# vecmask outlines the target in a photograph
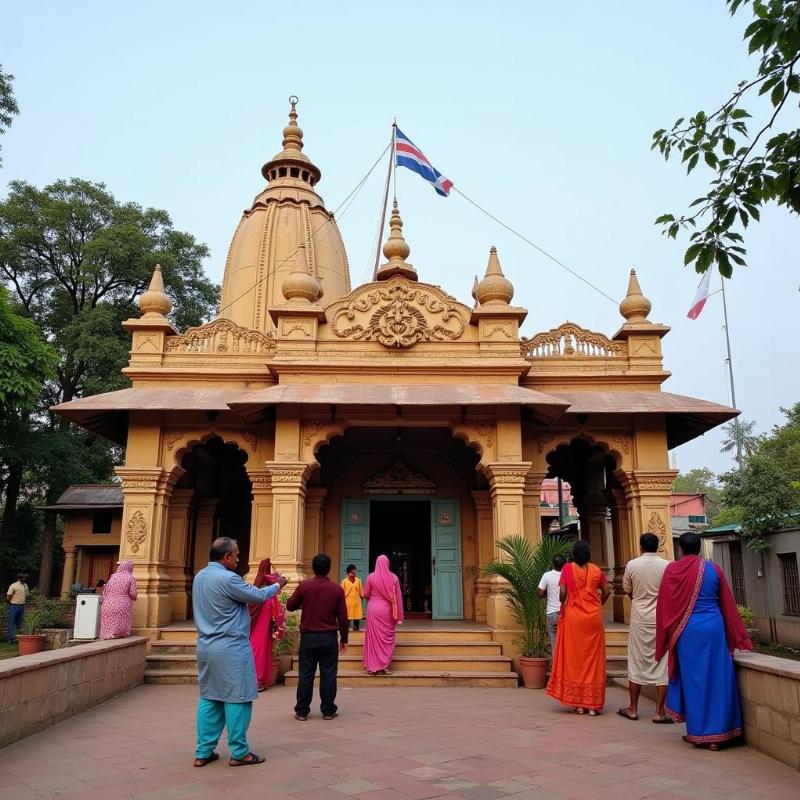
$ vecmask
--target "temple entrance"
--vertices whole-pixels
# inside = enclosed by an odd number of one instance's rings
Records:
[[[431,503],[427,500],[382,500],[371,502],[369,533],[369,569],[373,569],[378,555],[384,554],[389,558],[391,569],[400,579],[404,610],[407,618],[426,619],[432,617],[432,595],[431,572],[432,557],[431,542]]]

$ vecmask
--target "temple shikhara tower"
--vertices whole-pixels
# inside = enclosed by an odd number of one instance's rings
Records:
[[[542,480],[559,476],[566,481],[594,560],[613,578],[613,613],[622,622],[627,613],[620,577],[644,530],[658,534],[664,556],[672,557],[669,502],[675,471],[669,467],[668,451],[736,415],[734,409],[664,391],[661,340],[670,329],[650,319],[651,306],[633,271],[618,278],[628,288],[607,336],[567,322],[542,332],[525,329],[526,310],[514,304],[514,289],[493,246],[474,258],[487,266],[466,303],[439,289],[422,252],[412,257],[396,202],[376,281],[352,289],[345,247],[335,220],[317,191],[322,173],[305,153],[303,134],[292,107],[281,150],[261,168],[266,185],[239,221],[227,256],[218,318],[200,327],[178,332],[168,318],[172,305],[158,267],[139,303],[142,315],[123,323],[131,335],[130,388],[64,403],[55,410],[64,417],[125,447],[125,463],[117,471],[121,485],[121,518],[104,533],[66,534],[65,591],[96,546],[134,562],[139,589],[134,626],[147,632],[191,617],[192,578],[207,563],[210,541],[219,534],[239,539],[243,570],[253,576],[261,558],[295,582],[309,574],[312,556],[322,550],[332,555],[334,579],[352,562],[364,576],[380,553],[388,554],[402,582],[406,609],[423,618],[481,622],[501,640],[512,626],[500,584],[481,575],[481,566],[494,558],[498,539],[516,533],[537,541],[547,533],[540,509]],[[469,296],[473,265],[465,269],[464,291]]]

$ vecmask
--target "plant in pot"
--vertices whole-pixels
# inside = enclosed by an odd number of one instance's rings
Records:
[[[299,623],[297,616],[293,615],[287,615],[285,619],[283,636],[275,642],[273,653],[273,657],[277,659],[279,663],[279,676],[285,675],[291,668],[292,657],[296,654],[297,634]]]
[[[484,576],[494,576],[504,579],[507,585],[503,587],[510,609],[521,631],[516,643],[520,646],[520,670],[525,688],[545,688],[548,657],[548,640],[546,622],[546,598],[539,598],[538,585],[544,573],[552,568],[553,558],[557,555],[568,555],[571,543],[560,537],[546,536],[536,545],[523,536],[515,535],[506,537],[498,541],[499,558],[483,567]]]
[[[19,654],[24,655],[40,652],[44,647],[46,637],[42,630],[63,627],[63,612],[60,603],[56,600],[42,596],[37,592],[31,592],[29,604],[25,611],[17,638],[19,642]]]

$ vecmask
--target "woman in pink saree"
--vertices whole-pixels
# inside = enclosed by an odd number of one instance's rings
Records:
[[[392,674],[388,668],[392,660],[396,636],[396,626],[402,623],[404,618],[402,596],[398,577],[389,570],[389,558],[382,554],[376,560],[375,571],[368,576],[362,595],[368,600],[367,611],[367,621],[364,642],[363,655],[365,668],[369,674]]]
[[[133,573],[133,561],[127,560],[118,563],[117,571],[112,575],[104,587],[101,608],[101,620],[100,639],[127,638],[131,633],[133,610],[133,603],[137,597],[137,585]]]
[[[265,691],[270,684],[274,642],[283,624],[283,611],[279,600],[276,595],[262,604],[250,604],[249,609],[251,621],[250,643],[253,654],[257,680],[258,692]],[[257,574],[254,580],[254,585],[259,588],[270,585],[277,580],[277,575],[272,573],[270,559],[264,559],[260,562]]]

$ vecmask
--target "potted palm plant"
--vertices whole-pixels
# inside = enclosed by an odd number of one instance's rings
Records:
[[[560,537],[546,536],[536,545],[523,536],[515,535],[500,539],[497,544],[500,557],[483,568],[483,575],[500,577],[508,583],[503,590],[512,613],[521,630],[517,643],[520,648],[520,670],[525,688],[544,688],[546,681],[548,642],[546,623],[546,598],[539,598],[538,586],[543,574],[552,567],[553,558],[557,555],[567,555],[571,543]]]

